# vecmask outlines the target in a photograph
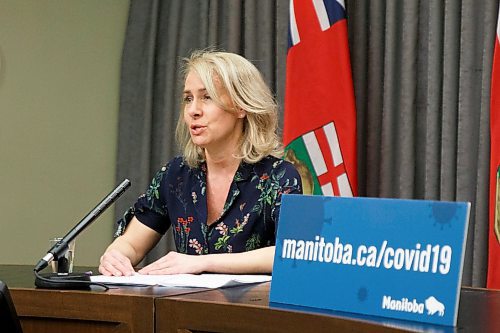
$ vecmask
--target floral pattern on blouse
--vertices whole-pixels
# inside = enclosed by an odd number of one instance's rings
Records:
[[[275,236],[282,194],[302,194],[302,188],[300,176],[292,164],[284,160],[269,156],[254,164],[241,163],[233,179],[221,214],[218,219],[208,226],[207,221],[206,180],[207,173],[206,163],[196,168],[191,168],[184,163],[182,157],[177,157],[172,160],[155,175],[147,190],[125,214],[118,224],[117,235],[121,235],[134,215],[139,221],[162,235],[171,227],[178,252],[189,254],[227,253],[248,251],[267,246],[275,245]]]

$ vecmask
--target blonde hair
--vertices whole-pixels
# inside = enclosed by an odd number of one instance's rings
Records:
[[[241,109],[247,113],[244,118],[243,135],[240,145],[238,158],[242,158],[246,163],[256,163],[269,154],[280,158],[284,152],[277,133],[278,122],[277,105],[273,96],[257,68],[250,62],[241,56],[233,53],[210,51],[194,51],[189,58],[185,58],[183,67],[184,81],[190,72],[194,72],[199,76],[212,100],[220,107],[228,112],[236,112]],[[181,112],[176,129],[176,138],[188,166],[195,167],[205,160],[204,150],[192,142],[187,126]],[[230,97],[230,105],[223,103],[215,85],[216,80]]]

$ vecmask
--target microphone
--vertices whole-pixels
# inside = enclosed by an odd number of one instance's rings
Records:
[[[52,247],[42,259],[41,258],[33,270],[37,273],[46,267],[52,260],[57,260],[67,252],[69,243],[76,237],[86,228],[120,196],[130,187],[131,183],[127,178],[110,193],[89,213],[74,227],[57,243]]]

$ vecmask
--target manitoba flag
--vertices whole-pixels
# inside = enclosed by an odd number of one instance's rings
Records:
[[[344,1],[326,0],[290,0],[289,48],[287,56],[284,131],[285,158],[294,163],[302,178],[304,193],[343,196],[357,196],[356,127],[356,115],[347,34],[347,26]]]
[[[499,42],[500,34],[500,11],[499,14],[495,42],[491,86],[490,115],[490,134],[491,138],[490,151],[490,187],[489,210],[489,243],[488,272],[487,287],[490,288],[500,289],[500,197],[499,193],[500,183],[499,179],[500,153],[500,46]]]

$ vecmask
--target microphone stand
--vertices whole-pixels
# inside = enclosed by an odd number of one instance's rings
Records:
[[[42,270],[52,261],[63,257],[68,250],[68,244],[74,239],[111,205],[111,204],[131,186],[130,180],[126,179],[111,192],[89,213],[74,227],[58,242],[51,248],[48,252],[37,264],[34,269],[35,279],[35,285],[40,288],[59,289],[87,289],[92,285],[96,285],[105,288],[107,291],[109,288],[105,284],[91,282],[89,275],[84,273],[38,273]]]

